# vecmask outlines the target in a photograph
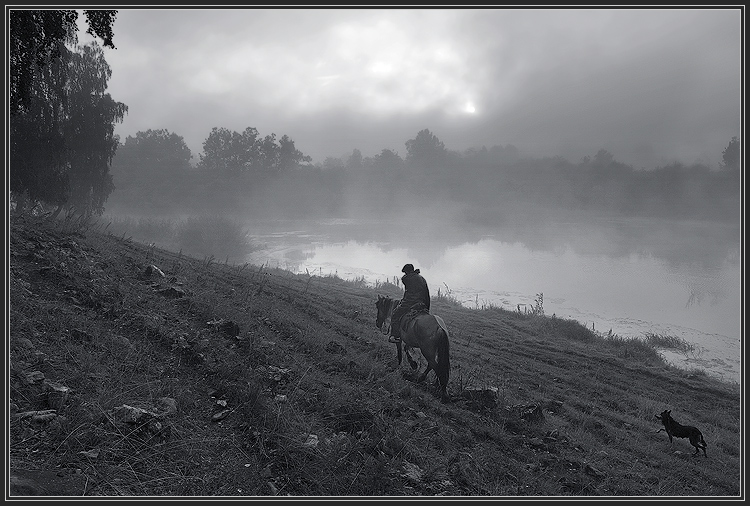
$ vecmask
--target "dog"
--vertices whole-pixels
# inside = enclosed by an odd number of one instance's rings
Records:
[[[673,441],[673,437],[688,438],[691,445],[695,447],[694,456],[699,453],[699,449],[703,451],[705,457],[707,457],[706,451],[707,445],[700,430],[693,426],[681,425],[671,417],[671,410],[665,410],[659,415],[655,415],[657,419],[661,420],[664,427],[658,430],[657,433],[665,430],[668,435],[671,444]]]

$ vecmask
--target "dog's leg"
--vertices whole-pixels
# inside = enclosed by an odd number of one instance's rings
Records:
[[[694,445],[696,448],[696,452],[697,454],[699,449],[703,451],[705,457],[706,456],[707,458],[706,449],[707,445],[701,433],[696,439],[696,441]]]

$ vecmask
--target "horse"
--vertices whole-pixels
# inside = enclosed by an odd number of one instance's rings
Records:
[[[436,378],[435,383],[439,383],[441,396],[444,401],[448,398],[446,391],[450,371],[449,350],[449,335],[446,325],[440,316],[423,312],[410,311],[402,317],[400,325],[401,335],[401,342],[396,343],[398,354],[398,364],[402,364],[402,342],[410,365],[413,370],[417,370],[418,366],[409,353],[411,348],[419,347],[427,362],[427,366],[424,372],[418,377],[418,382],[424,381],[431,370],[435,371]],[[398,300],[378,294],[376,305],[377,310],[376,327],[382,332],[385,321],[390,319]],[[391,324],[389,320],[389,324],[386,328],[386,334]]]

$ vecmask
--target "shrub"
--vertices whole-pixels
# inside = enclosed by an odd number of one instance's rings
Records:
[[[250,244],[240,223],[222,216],[198,216],[187,218],[178,225],[175,236],[175,241],[177,248],[192,256],[198,257],[233,258],[244,258],[250,251]]]

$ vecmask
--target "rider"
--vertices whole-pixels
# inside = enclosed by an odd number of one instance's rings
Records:
[[[430,298],[429,289],[426,280],[421,276],[419,268],[415,270],[413,264],[405,264],[402,269],[403,275],[401,279],[404,286],[404,293],[402,299],[394,310],[391,317],[391,335],[388,342],[397,343],[401,341],[400,330],[400,319],[411,309],[417,304],[421,302],[426,306],[428,312],[430,308]]]

